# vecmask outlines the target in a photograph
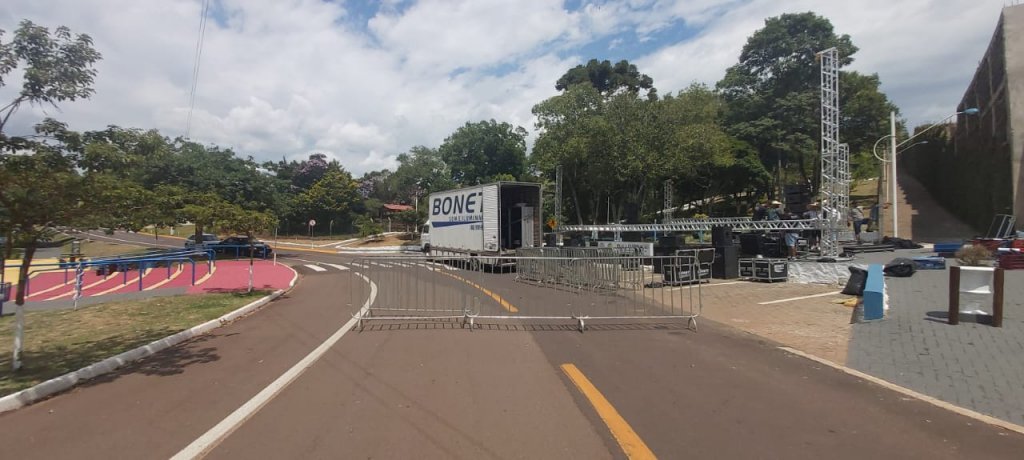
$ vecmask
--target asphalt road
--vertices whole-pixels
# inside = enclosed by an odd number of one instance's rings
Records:
[[[363,332],[351,331],[249,417],[230,427],[208,453],[208,458],[624,458],[622,424],[632,431],[655,456],[670,458],[1020,458],[1024,437],[932,406],[780,350],[774,345],[703,320],[700,332],[687,331],[684,324],[594,324],[582,335],[568,325],[489,325],[471,332],[449,321],[408,324],[371,323]],[[5,443],[4,458],[169,458],[233,413],[339,329],[370,291],[365,281],[327,265],[349,265],[352,257],[283,250],[282,260],[296,264],[304,275],[294,291],[252,316],[50,400],[0,416],[0,442]],[[573,364],[618,413],[622,423],[608,422],[562,368]],[[470,284],[452,281],[442,287],[455,295],[479,297],[487,309],[505,308]],[[553,297],[546,288],[523,285],[516,289],[516,302],[542,302]],[[422,285],[377,286],[380,291],[404,291],[408,299],[424,295]]]

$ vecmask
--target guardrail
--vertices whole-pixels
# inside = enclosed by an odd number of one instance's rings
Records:
[[[64,285],[69,284],[74,276],[74,298],[75,302],[82,297],[84,272],[94,268],[101,273],[105,280],[114,273],[121,272],[123,277],[122,285],[128,285],[128,271],[139,270],[138,287],[142,291],[144,286],[143,275],[148,269],[163,267],[167,267],[167,278],[171,278],[173,265],[178,264],[181,270],[186,263],[191,264],[191,284],[196,285],[196,257],[204,257],[211,270],[215,260],[215,255],[212,250],[174,250],[123,257],[113,257],[46,264],[33,265],[34,269],[29,271],[29,277],[26,281],[25,292],[26,297],[31,295],[32,275],[64,271]],[[158,253],[160,257],[151,257]]]
[[[479,320],[524,323],[549,320],[574,321],[581,332],[586,329],[586,322],[593,320],[645,321],[686,320],[687,327],[695,329],[702,307],[701,278],[680,278],[680,272],[698,273],[701,265],[696,257],[682,255],[647,257],[624,255],[570,257],[547,255],[538,257],[523,256],[509,257],[516,262],[516,273],[500,273],[487,268],[486,257],[459,256],[433,260],[425,257],[370,257],[353,260],[349,274],[352,283],[360,283],[362,277],[378,286],[375,302],[364,309],[361,297],[354,288],[349,303],[361,330],[367,323],[381,321],[420,323],[424,322],[456,321],[473,329]],[[658,273],[654,268],[656,264],[663,267],[679,267]]]
[[[630,232],[675,232],[708,231],[717,226],[730,226],[736,231],[804,230],[810,230],[828,228],[828,221],[812,219],[790,220],[762,220],[756,221],[745,219],[723,219],[719,220],[695,220],[657,224],[618,224],[596,225],[562,225],[559,230],[565,232],[590,232],[594,231],[623,233]]]

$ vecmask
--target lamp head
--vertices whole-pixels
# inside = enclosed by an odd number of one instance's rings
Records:
[[[979,113],[981,111],[977,108],[973,107],[962,110],[964,111],[961,112],[968,115],[974,115]]]

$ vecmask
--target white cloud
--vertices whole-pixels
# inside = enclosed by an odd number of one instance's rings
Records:
[[[1003,0],[927,0],[826,2],[810,0],[643,0],[592,2],[575,11],[567,11],[562,2],[545,0],[387,1],[376,12],[361,11],[362,3],[313,0],[220,0],[207,27],[191,134],[199,142],[218,144],[262,160],[302,157],[313,151],[323,151],[355,173],[394,165],[394,156],[418,144],[434,147],[465,122],[492,118],[533,129],[532,106],[555,93],[554,82],[567,69],[590,58],[611,59],[581,54],[581,46],[624,42],[614,50],[629,49],[631,40],[662,48],[628,58],[652,78],[663,93],[678,90],[695,81],[715,83],[737,59],[744,41],[771,15],[812,10],[831,18],[839,33],[849,33],[860,48],[853,69],[881,75],[883,85],[912,122],[941,118],[957,104],[991,36]],[[45,109],[80,130],[100,129],[109,124],[158,130],[171,137],[184,134],[201,0],[7,0],[0,8],[0,28],[11,31],[23,17],[50,27],[61,25],[92,35],[104,58],[97,67],[96,95],[90,100],[61,104],[61,112]],[[679,43],[662,43],[654,39],[672,27],[703,28],[696,36]],[[45,108],[31,108],[19,114],[10,130],[27,130]],[[0,101],[12,94],[10,87],[0,90]]]
[[[954,0],[865,0],[842,2],[824,2],[813,0],[752,0],[708,21],[703,31],[694,39],[658,50],[637,60],[638,66],[655,79],[656,86],[664,90],[677,90],[694,81],[713,84],[724,75],[725,69],[736,62],[747,37],[763,26],[765,18],[791,12],[813,11],[830,19],[837,33],[849,34],[859,49],[851,69],[880,75],[883,90],[892,98],[912,125],[941,119],[954,111],[975,71],[977,65],[987,46],[1004,2],[1000,0],[980,0],[969,2]]]

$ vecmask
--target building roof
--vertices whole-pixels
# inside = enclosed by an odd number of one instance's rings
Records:
[[[399,204],[385,204],[381,207],[388,211],[393,211],[397,212],[410,210],[414,209],[412,206]]]

